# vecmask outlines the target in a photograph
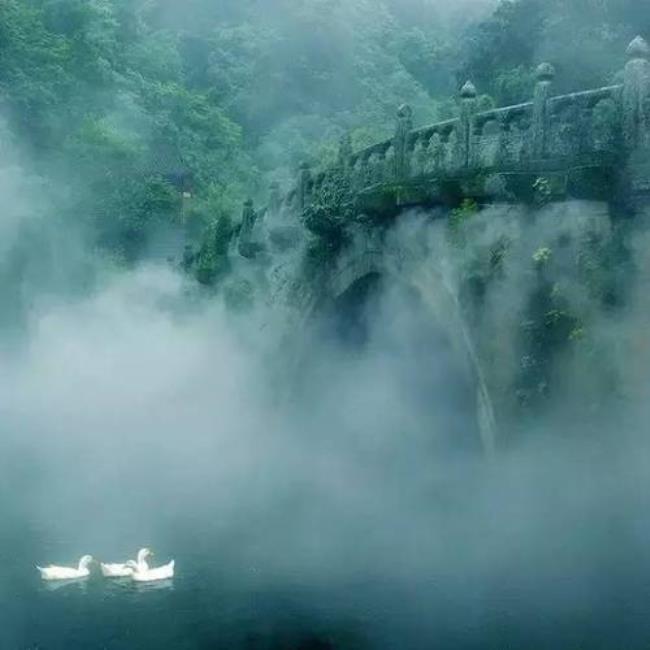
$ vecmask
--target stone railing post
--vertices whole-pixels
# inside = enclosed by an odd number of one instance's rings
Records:
[[[460,160],[461,166],[465,168],[470,167],[473,159],[473,117],[476,111],[476,103],[477,91],[474,85],[471,81],[467,81],[460,91],[461,102],[460,117],[460,131],[459,138]]]
[[[350,166],[350,159],[353,153],[351,136],[347,133],[343,136],[342,136],[339,142],[338,158],[337,163],[339,167],[342,171],[347,171]]]
[[[301,164],[298,177],[297,190],[298,209],[301,211],[305,209],[310,203],[311,177],[311,172],[309,163],[305,162]]]
[[[269,213],[273,215],[277,215],[280,211],[281,207],[281,200],[280,187],[279,182],[275,181],[270,184],[269,207]]]
[[[624,73],[623,106],[624,134],[626,146],[630,149],[649,144],[650,128],[650,45],[640,36],[632,41],[627,49],[628,61]]]
[[[408,177],[408,141],[409,135],[413,128],[412,115],[412,109],[407,104],[403,104],[398,110],[397,115],[397,119],[396,130],[393,142],[394,153],[395,157],[395,180],[402,180]]]
[[[254,208],[254,204],[253,200],[249,198],[244,203],[242,215],[242,232],[251,232],[255,224],[256,214]]]
[[[548,112],[548,101],[551,95],[551,91],[552,83],[555,77],[555,69],[550,63],[543,63],[536,69],[536,82],[534,94],[533,119],[532,123],[533,143],[533,157],[536,159],[544,158],[547,154],[548,134],[550,126]]]
[[[254,207],[253,199],[247,199],[244,204],[243,209],[241,226],[239,236],[238,248],[241,255],[245,257],[252,257],[251,249],[252,236],[257,216]]]

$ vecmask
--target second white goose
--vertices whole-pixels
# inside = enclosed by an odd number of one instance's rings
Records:
[[[145,567],[146,566],[146,558],[152,554],[148,548],[141,548],[137,555],[137,561],[132,560],[122,563],[101,563],[101,570],[104,577],[111,578],[115,578],[132,577],[136,567],[140,566]]]
[[[139,582],[150,582],[167,580],[174,577],[175,561],[173,560],[167,564],[154,568],[150,568],[146,559],[152,557],[153,553],[148,549],[143,549],[139,552],[137,562],[132,560],[126,563],[133,571],[132,576],[133,580]]]

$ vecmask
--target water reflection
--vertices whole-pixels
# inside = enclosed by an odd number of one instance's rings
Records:
[[[98,587],[104,591],[106,596],[123,596],[168,592],[173,591],[174,587],[174,578],[148,583],[135,582],[131,578],[125,577],[102,582]]]
[[[172,577],[168,579],[152,582],[132,582],[131,585],[132,589],[138,593],[156,592],[163,591],[171,591],[174,587],[174,581]]]
[[[76,593],[88,593],[88,578],[77,578],[75,579],[65,580],[47,581],[41,580],[41,589],[45,592],[53,592],[65,589],[67,591],[73,591]]]
[[[174,591],[174,578],[147,583],[137,582],[128,577],[106,580],[91,580],[84,578],[67,580],[45,581],[41,580],[39,584],[41,592],[48,593],[63,591],[71,593],[88,595],[90,591],[97,593],[103,591],[105,596],[136,594],[155,593]]]
[[[132,592],[134,585],[133,580],[129,577],[125,577],[121,578],[116,578],[103,581],[103,588],[107,595],[117,595]]]

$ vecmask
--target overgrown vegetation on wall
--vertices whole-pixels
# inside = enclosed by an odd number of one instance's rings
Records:
[[[573,203],[503,209],[487,207],[484,211],[468,201],[452,213],[448,222],[447,237],[454,266],[461,308],[471,330],[500,417],[502,430],[527,430],[543,414],[558,413],[559,402],[572,406],[572,413],[561,412],[560,418],[572,417],[587,430],[589,424],[607,416],[607,409],[620,387],[619,371],[613,363],[620,342],[605,324],[612,318],[622,317],[635,276],[629,245],[635,235],[634,225],[628,222],[611,222],[607,215],[590,204]]]

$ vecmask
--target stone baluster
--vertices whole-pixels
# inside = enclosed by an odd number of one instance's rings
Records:
[[[254,207],[253,199],[247,199],[243,206],[242,219],[240,231],[239,235],[238,248],[240,254],[245,257],[252,257],[253,255],[251,251],[253,228],[254,228],[257,216]]]
[[[381,181],[381,171],[377,153],[373,152],[368,159],[368,184],[373,185]]]
[[[256,216],[254,208],[254,204],[253,200],[249,197],[244,203],[242,215],[242,231],[247,230],[251,231],[255,223]]]
[[[350,134],[346,133],[339,141],[338,160],[338,166],[343,171],[348,171],[350,168],[350,161],[353,152],[352,147],[352,142]]]
[[[350,161],[350,171],[351,185],[354,189],[358,189],[361,185],[361,156],[356,154]]]
[[[445,151],[445,147],[440,133],[436,131],[431,137],[429,143],[429,150],[430,168],[426,171],[434,171],[438,172],[444,167]]]
[[[624,131],[626,146],[630,149],[649,144],[650,134],[650,115],[648,115],[650,100],[650,45],[640,36],[632,41],[627,49],[628,61],[624,73],[623,105]]]
[[[325,172],[321,172],[316,175],[313,181],[312,188],[311,198],[313,202],[315,196],[319,195],[322,189],[325,182],[326,177]]]
[[[414,142],[411,166],[412,174],[417,177],[423,175],[426,161],[424,142],[424,136],[421,137],[416,137]]]
[[[550,127],[548,112],[548,101],[550,97],[552,83],[555,77],[555,69],[550,63],[543,63],[536,69],[536,83],[534,95],[533,118],[532,126],[533,140],[533,157],[536,159],[543,159],[548,153],[548,135]]]
[[[473,117],[476,111],[476,103],[477,91],[474,85],[471,81],[467,81],[460,91],[461,100],[459,146],[461,167],[467,168],[471,166],[473,159],[473,135],[474,128],[473,121]]]
[[[412,115],[412,110],[409,105],[404,104],[398,109],[397,116],[396,132],[393,141],[394,157],[395,180],[402,180],[408,177],[408,144],[409,135],[413,128]]]
[[[281,201],[280,186],[278,182],[272,182],[270,186],[269,207],[269,213],[272,215],[277,215],[281,210]]]
[[[301,164],[298,178],[297,191],[298,210],[302,211],[309,205],[311,196],[311,171],[308,163],[305,162]]]

